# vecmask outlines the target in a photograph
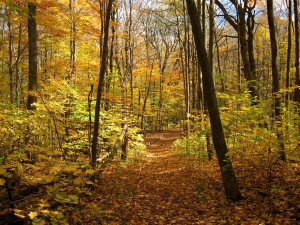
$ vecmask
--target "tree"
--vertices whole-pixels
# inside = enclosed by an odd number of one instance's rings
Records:
[[[148,40],[153,49],[155,53],[156,59],[158,60],[159,70],[160,75],[159,76],[159,97],[157,115],[156,114],[157,119],[156,130],[161,130],[163,123],[163,116],[164,118],[163,110],[165,105],[165,101],[163,93],[165,90],[165,79],[168,64],[172,53],[175,49],[177,44],[177,40],[173,38],[174,33],[173,33],[172,29],[167,29],[173,25],[168,21],[163,20],[166,16],[163,11],[157,9],[157,11],[154,11],[154,14],[152,18],[151,25],[156,25],[152,27],[151,26],[148,38]]]
[[[76,1],[74,0],[69,0],[70,19],[70,24],[71,22],[70,29],[70,70],[69,74],[68,79],[74,79],[75,71],[76,67],[75,63],[76,57],[76,41],[75,37],[76,33],[76,23],[75,19],[76,7]]]
[[[269,28],[269,32],[271,44],[271,49],[272,55],[271,53],[272,67],[273,88],[274,102],[274,118],[278,126],[281,126],[281,100],[279,96],[278,96],[280,88],[279,83],[279,75],[277,63],[277,57],[278,55],[277,44],[274,17],[273,0],[267,0],[267,11]],[[278,129],[276,133],[276,134],[279,141],[280,147],[278,158],[282,160],[286,160],[286,158],[284,148],[282,133]]]
[[[102,92],[104,83],[104,79],[107,67],[108,51],[109,26],[112,8],[113,0],[109,0],[107,6],[105,19],[104,30],[104,34],[102,52],[101,57],[102,55],[101,62],[99,76],[97,93],[96,102],[95,113],[94,122],[94,126],[92,142],[91,151],[91,164],[93,168],[96,168],[96,162],[97,152],[98,140],[100,120],[100,104],[102,97]]]
[[[243,3],[239,3],[239,1],[235,0],[228,0],[236,10],[237,14],[237,18],[229,14],[228,10],[224,6],[221,1],[215,0],[215,2],[221,10],[223,12],[224,16],[227,21],[234,29],[238,34],[241,51],[241,55],[244,68],[244,75],[247,82],[248,89],[252,98],[252,99],[259,98],[257,83],[256,65],[255,60],[253,48],[254,48],[254,34],[255,22],[254,24],[255,15],[253,11],[256,5],[256,1],[243,0]]]
[[[238,200],[242,199],[242,198],[232,165],[231,161],[227,154],[228,151],[225,139],[221,121],[218,107],[213,78],[209,60],[204,43],[203,36],[203,32],[199,19],[196,5],[194,0],[186,0],[188,13],[192,27],[192,31],[194,36],[194,40],[197,52],[198,59],[201,66],[202,71],[203,75],[203,85],[204,97],[207,103],[210,120],[214,146],[215,147],[222,176],[223,180],[223,184],[225,189],[225,193],[228,198],[232,200]]]
[[[29,76],[28,89],[29,93],[27,99],[27,109],[31,110],[35,110],[36,109],[37,97],[35,91],[37,91],[38,86],[37,73],[37,37],[36,16],[36,3],[35,1],[33,2],[28,2],[28,28],[29,50]]]
[[[215,4],[214,0],[210,0],[209,9],[209,55],[210,69],[212,73],[213,76],[214,72],[214,42],[215,26],[214,15],[215,17],[215,12],[214,8]],[[211,141],[211,136],[209,132],[206,132],[206,140],[208,156],[208,159],[211,160],[212,158],[213,153]]]
[[[126,15],[126,20],[125,24],[129,24],[126,27],[127,30],[125,32],[128,36],[128,37],[125,41],[125,66],[126,68],[125,73],[125,77],[129,77],[130,83],[130,110],[132,114],[134,105],[133,100],[133,49],[134,45],[132,35],[132,6],[132,2],[133,1],[129,0],[129,15]],[[125,4],[125,8],[127,8],[126,6]]]
[[[288,0],[288,38],[287,55],[286,72],[286,87],[287,89],[290,88],[290,73],[291,59],[292,41],[292,0]],[[290,100],[290,95],[288,92],[286,95],[286,105],[288,104],[288,100]]]
[[[296,80],[295,84],[300,87],[300,33],[299,28],[300,30],[299,19],[299,2],[298,0],[294,0],[294,7],[295,25],[295,46],[296,44],[295,51],[295,61],[296,71],[295,76]],[[300,105],[300,88],[298,87],[297,87],[295,91],[295,101],[299,103]]]

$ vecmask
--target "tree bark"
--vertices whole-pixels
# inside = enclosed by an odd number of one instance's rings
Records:
[[[15,72],[16,76],[15,81],[15,103],[17,108],[19,108],[20,104],[21,89],[22,83],[21,75],[20,71],[19,66],[21,60],[21,56],[22,52],[24,49],[21,48],[22,32],[22,24],[20,24],[18,30],[18,42],[17,53],[17,57],[15,63]]]
[[[299,28],[300,30],[299,21],[299,4],[298,0],[294,0],[294,7],[295,25],[295,61],[296,71],[295,76],[296,80],[295,85],[300,86],[300,46],[300,33]],[[294,100],[300,104],[300,88],[298,87],[295,91],[295,95]]]
[[[202,29],[200,23],[196,6],[194,0],[186,0],[188,12],[190,19],[193,34],[199,62],[200,63],[203,75],[203,81],[204,97],[207,103],[213,139],[214,146],[216,150],[218,160],[223,180],[223,184],[225,189],[225,193],[228,198],[232,200],[238,200],[242,199],[242,195],[241,195],[232,165],[231,161],[227,154],[228,150],[227,149],[218,107],[214,84],[209,60],[203,40],[203,36]]]
[[[126,12],[125,30],[124,32],[127,36],[125,40],[124,53],[125,51],[125,80],[129,80],[130,88],[130,104],[129,106],[130,112],[132,115],[134,106],[133,101],[133,70],[132,66],[133,60],[133,47],[132,28],[132,2],[133,1],[129,0],[128,4],[125,2],[124,8],[127,10],[128,7],[129,12]]]
[[[292,41],[292,0],[288,0],[288,40],[287,55],[286,72],[286,89],[290,88],[290,75],[291,59]],[[288,100],[290,100],[290,94],[288,91],[286,94],[286,105],[288,108]]]
[[[9,81],[10,93],[10,102],[12,106],[14,102],[13,90],[14,84],[13,79],[14,81],[13,74],[13,41],[12,43],[13,36],[12,32],[11,23],[10,15],[9,14],[7,15],[8,19],[7,25],[8,27],[9,39],[8,48],[9,58],[8,67],[9,77],[10,83]]]
[[[94,126],[92,142],[91,151],[91,164],[94,169],[96,169],[96,164],[97,150],[98,140],[100,120],[100,104],[102,96],[102,92],[103,88],[105,74],[107,67],[108,49],[108,45],[110,17],[112,9],[112,6],[113,0],[109,0],[106,12],[105,24],[104,29],[104,38],[103,40],[102,55],[99,75],[98,86],[96,101],[95,112]]]
[[[74,79],[75,71],[76,50],[76,44],[75,35],[76,30],[75,13],[75,8],[76,8],[75,4],[75,0],[69,0],[70,19],[71,23],[70,28],[70,68],[68,80]]]
[[[37,37],[36,16],[36,5],[35,1],[33,2],[29,2],[28,5],[28,28],[29,50],[29,78],[28,89],[29,93],[27,99],[27,109],[31,110],[35,110],[36,108],[37,98],[36,94],[34,94],[35,90],[36,92],[38,87],[37,72]]]
[[[210,0],[209,9],[209,53],[210,69],[213,77],[214,73],[214,32],[215,28],[214,13],[215,13],[214,6],[215,3],[214,0]],[[207,128],[206,131],[206,142],[208,157],[209,160],[211,160],[213,155],[213,151],[211,139],[211,134],[209,130]],[[223,81],[222,82],[223,84]]]
[[[281,109],[280,111],[281,104],[281,100],[279,96],[278,95],[280,87],[279,84],[279,75],[277,61],[278,52],[277,47],[276,32],[274,18],[273,0],[267,0],[267,14],[268,18],[269,30],[271,45],[271,49],[272,71],[273,85],[274,107],[274,113],[275,125],[279,126],[279,130],[277,127],[276,135],[280,145],[279,147],[278,158],[281,160],[286,160],[285,151],[284,152],[283,136],[281,130],[280,132],[281,120]]]
[[[214,0],[210,0],[209,11],[209,53],[210,65],[212,73],[214,73],[214,65],[213,67],[214,61],[214,34],[215,26],[214,15],[215,13],[214,8],[214,4],[215,4]]]

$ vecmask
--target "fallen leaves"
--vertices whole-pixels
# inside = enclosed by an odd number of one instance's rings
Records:
[[[242,190],[245,200],[237,202],[230,202],[225,197],[219,169],[216,161],[209,162],[202,159],[202,162],[193,158],[184,158],[177,154],[171,151],[171,143],[179,136],[179,132],[165,132],[163,137],[157,142],[147,147],[148,154],[145,160],[133,165],[128,164],[125,168],[115,168],[103,174],[101,191],[104,196],[110,196],[102,207],[109,211],[109,216],[102,222],[110,224],[110,222],[122,224],[125,220],[130,224],[233,224],[264,224],[270,220],[275,224],[292,224],[295,220],[295,210],[291,210],[288,206],[286,198],[279,195],[292,195],[286,192],[283,187],[275,186],[272,193],[279,196],[273,196],[272,205],[282,210],[277,210],[279,214],[269,214],[269,210],[267,197],[258,195],[257,190],[268,192],[265,185],[257,189],[252,189],[253,184],[258,186],[264,179],[264,171],[260,174],[255,166],[256,174],[248,174],[247,165],[241,164],[238,166],[243,167],[243,173],[240,179]],[[130,194],[129,198],[125,199],[121,197],[127,193],[130,186],[135,186],[134,192]],[[155,134],[145,141],[154,140],[163,134]],[[113,181],[117,184],[112,189],[109,184]],[[246,177],[245,182],[242,180]],[[294,182],[291,186],[295,186]]]
[[[33,198],[28,200],[27,205],[23,205],[24,210],[15,210],[13,213],[20,218],[28,217],[37,224],[46,224],[45,221],[49,218],[55,221],[61,221],[57,224],[136,224],[171,225],[192,224],[203,224],[207,225],[221,224],[246,225],[271,223],[276,224],[295,224],[299,221],[300,191],[299,186],[300,180],[298,163],[287,166],[281,165],[273,169],[271,185],[266,178],[265,170],[249,162],[235,164],[242,193],[245,199],[237,202],[228,201],[225,197],[219,169],[216,160],[209,162],[205,159],[197,159],[193,157],[184,157],[177,152],[172,151],[171,144],[181,134],[177,131],[167,132],[152,135],[151,141],[161,136],[160,140],[147,147],[148,154],[141,158],[137,158],[134,164],[129,162],[122,163],[115,161],[103,172],[97,184],[89,183],[85,176],[95,173],[90,169],[84,171],[70,181],[71,187],[67,186],[67,182],[63,186],[55,185],[47,189],[47,198],[37,200]],[[67,169],[70,174],[64,179],[70,179],[76,170],[75,166]],[[52,181],[54,172],[43,178]],[[58,165],[55,169],[61,169]]]

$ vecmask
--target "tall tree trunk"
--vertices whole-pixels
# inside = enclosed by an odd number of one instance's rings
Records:
[[[2,32],[1,30],[1,41],[3,44],[5,33],[5,21],[3,20],[1,20],[2,23],[1,28]],[[1,70],[2,76],[0,78],[1,82],[4,82],[4,73],[5,75],[4,70],[5,66],[4,65],[4,60],[1,60]],[[2,43],[0,46],[0,51],[4,53],[5,49],[5,47]],[[5,10],[4,7],[1,7],[0,9],[3,10]]]
[[[296,80],[295,84],[300,87],[300,33],[299,28],[300,30],[299,21],[299,0],[294,0],[294,7],[295,25],[295,61],[296,71],[295,76]],[[295,96],[294,98],[297,103],[300,104],[300,88],[298,87],[295,91]]]
[[[191,55],[190,53],[191,49],[189,41],[189,26],[187,21],[187,17],[185,7],[186,7],[184,3],[183,1],[184,13],[184,39],[183,43],[184,57],[184,69],[183,67],[184,73],[185,93],[185,113],[187,122],[186,127],[183,128],[186,129],[187,133],[187,137],[191,136],[190,135],[190,59]]]
[[[273,84],[274,106],[274,112],[275,126],[279,126],[279,129],[275,128],[276,130],[277,138],[280,143],[280,148],[278,158],[281,160],[285,160],[286,158],[284,149],[283,138],[282,132],[280,131],[281,121],[281,112],[280,108],[281,104],[281,100],[279,96],[278,97],[279,89],[279,75],[277,61],[278,52],[277,47],[276,32],[275,27],[273,5],[273,0],[267,0],[267,13],[268,17],[269,31],[271,44],[272,72]]]
[[[31,110],[35,110],[36,109],[37,97],[33,92],[37,91],[38,86],[37,73],[37,37],[36,16],[36,3],[35,1],[33,2],[28,2],[28,28],[29,50],[29,78],[28,89],[29,93],[27,99],[27,109]]]
[[[209,11],[209,53],[210,65],[212,73],[214,73],[214,39],[214,32],[215,28],[214,13],[215,15],[214,6],[214,0],[210,0]]]
[[[70,53],[69,60],[70,64],[69,73],[66,77],[66,79],[69,84],[73,81],[75,83],[76,81],[75,72],[76,64],[75,66],[76,54],[76,42],[75,38],[76,32],[76,24],[75,20],[76,6],[76,0],[69,0],[70,26],[69,49]],[[66,97],[65,110],[64,116],[65,122],[65,132],[66,138],[70,136],[69,118],[71,115],[71,109],[72,95],[68,93]],[[63,155],[65,157],[68,149],[66,148]],[[68,142],[68,139],[65,140]]]
[[[141,130],[144,130],[144,126],[146,110],[147,101],[149,96],[151,85],[152,76],[153,66],[153,62],[152,64],[149,76],[148,86],[145,87],[145,94],[142,108],[141,125]],[[146,73],[146,81],[148,77],[148,70]]]
[[[127,36],[125,40],[124,53],[125,51],[125,79],[129,81],[130,87],[130,103],[129,107],[130,113],[133,113],[133,81],[132,66],[133,58],[132,60],[133,55],[133,51],[132,28],[132,2],[133,1],[129,0],[128,4],[130,4],[127,6],[127,5],[126,1],[124,4],[126,5],[124,7],[127,11],[127,7],[128,7],[129,7],[129,12],[126,11],[125,31],[125,32]]]
[[[69,0],[70,19],[71,23],[70,28],[70,64],[69,79],[75,79],[74,77],[75,73],[75,69],[76,51],[76,44],[75,35],[76,29],[75,12],[75,8],[76,8],[75,4],[75,0]]]
[[[214,27],[215,23],[214,18],[214,0],[210,0],[209,9],[209,54],[210,70],[213,77],[214,71]],[[213,150],[211,142],[211,135],[207,128],[206,131],[206,141],[207,147],[208,159],[210,160],[212,159],[213,151]]]
[[[132,114],[134,109],[133,94],[133,51],[134,45],[133,47],[132,30],[132,0],[129,0],[129,25],[128,30],[129,34],[128,39],[129,37],[129,66],[130,84],[130,110]]]
[[[105,93],[107,97],[110,92],[111,86],[111,84],[113,79],[114,61],[114,53],[116,36],[115,33],[116,33],[115,28],[115,26],[112,26],[111,29],[111,40],[109,54],[108,59],[109,57],[109,71],[107,74],[106,80],[105,83]],[[110,107],[110,100],[106,97],[105,96],[104,109],[106,111],[108,111]],[[111,17],[111,21],[114,22],[115,22],[115,20],[116,10],[112,10]],[[114,93],[114,86],[113,89],[113,95]]]
[[[99,126],[100,122],[100,104],[102,96],[102,93],[104,82],[105,73],[107,68],[108,48],[109,29],[111,10],[112,12],[112,6],[113,0],[109,0],[108,3],[105,20],[103,44],[102,49],[100,70],[99,74],[98,87],[96,101],[95,111],[94,126],[92,142],[91,151],[91,164],[94,169],[96,169],[97,145],[98,145]]]
[[[201,9],[202,10],[202,14],[200,14],[202,18],[201,23],[202,21],[202,25],[203,37],[204,44],[206,47],[206,0],[200,0],[202,1],[202,5],[201,8],[198,9],[198,13]]]
[[[20,105],[21,87],[21,76],[20,72],[19,65],[21,58],[22,49],[21,48],[22,30],[22,24],[20,24],[18,30],[19,28],[18,37],[18,41],[17,54],[17,58],[15,62],[15,75],[16,73],[15,80],[15,101],[16,107],[19,107]]]
[[[255,23],[254,16],[255,16],[252,12],[254,6],[252,7],[249,6],[249,8],[247,8],[247,25],[248,45],[248,51],[250,67],[251,73],[249,79],[247,80],[249,89],[250,91],[252,87],[252,91],[255,97],[253,98],[258,98],[259,96],[257,85],[257,75],[255,58],[254,53],[254,33]]]
[[[227,152],[228,152],[221,121],[218,107],[213,78],[211,70],[209,65],[210,65],[209,59],[206,51],[203,39],[203,35],[200,23],[198,19],[198,15],[196,6],[194,0],[186,0],[187,4],[188,13],[190,17],[195,44],[196,46],[198,59],[201,65],[203,76],[203,81],[204,97],[207,103],[213,139],[214,147],[215,147],[222,176],[226,195],[229,199],[234,200],[238,200],[242,198],[235,175],[230,158],[228,157]]]
[[[8,13],[8,20],[7,24],[8,28],[9,38],[8,48],[9,58],[8,67],[9,77],[10,83],[9,81],[10,93],[10,104],[13,105],[14,101],[14,85],[13,68],[13,36],[12,32],[11,23],[10,15]]]
[[[287,56],[286,73],[286,89],[290,88],[290,76],[291,58],[292,40],[292,0],[288,0],[288,41]],[[288,91],[286,94],[286,106],[288,106],[288,100],[290,100],[290,94]]]

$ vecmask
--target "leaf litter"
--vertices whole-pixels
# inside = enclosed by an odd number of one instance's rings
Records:
[[[204,159],[197,159],[193,157],[186,157],[181,153],[172,151],[172,143],[180,137],[180,130],[162,132],[153,134],[146,138],[147,148],[147,155],[142,159],[138,159],[131,163],[121,163],[111,167],[102,175],[100,188],[98,193],[106,200],[102,202],[103,211],[102,224],[245,224],[296,224],[300,222],[299,211],[299,197],[300,193],[299,186],[299,175],[291,174],[289,168],[283,173],[274,171],[274,180],[277,175],[284,180],[276,180],[272,182],[281,188],[276,192],[268,193],[268,183],[261,171],[253,171],[251,165],[239,164],[235,170],[243,169],[243,173],[237,173],[241,190],[245,199],[237,202],[228,201],[225,197],[219,170],[216,159],[210,162]]]

